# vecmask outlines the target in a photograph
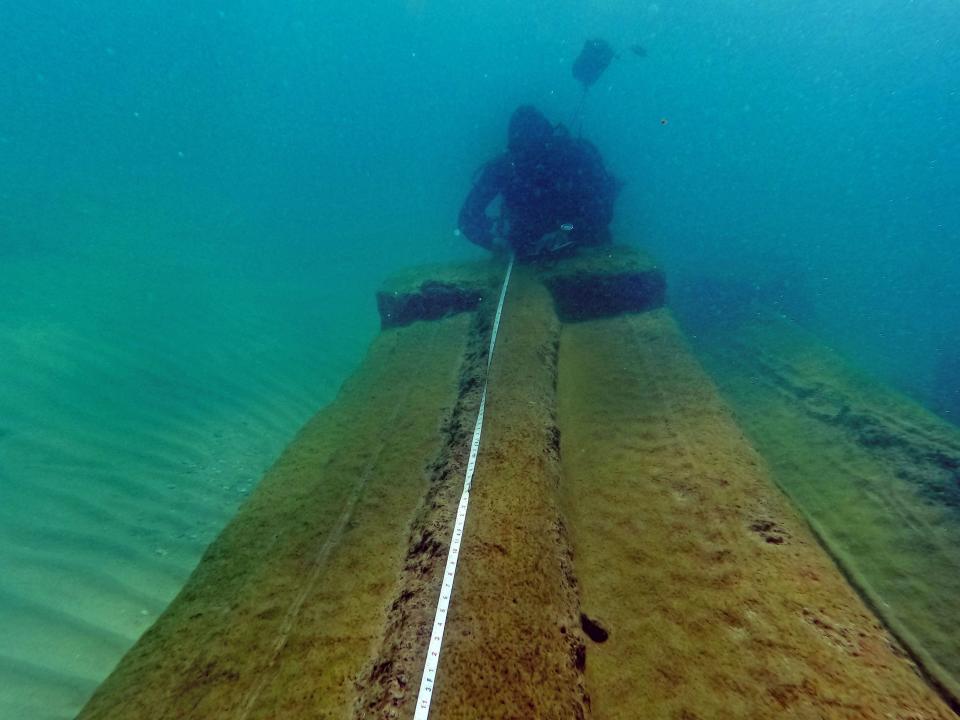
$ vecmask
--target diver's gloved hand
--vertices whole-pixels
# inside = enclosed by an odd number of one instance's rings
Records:
[[[574,243],[568,230],[561,229],[547,234],[542,237],[537,246],[537,255],[550,255],[570,248]]]

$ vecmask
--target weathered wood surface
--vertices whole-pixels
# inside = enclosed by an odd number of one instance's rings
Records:
[[[637,312],[662,304],[662,289],[624,308],[603,301],[584,313],[570,312],[556,294],[556,278],[659,273],[642,255],[618,250],[602,256],[518,268],[507,298],[490,380],[486,422],[434,699],[435,718],[658,718],[765,717],[826,718],[950,718],[950,712],[854,592],[770,479],[665,311]],[[205,556],[183,591],[107,680],[81,714],[81,720],[411,718],[486,367],[492,305],[503,266],[492,264],[471,270],[479,294],[475,310],[445,309],[435,321],[390,322],[336,401],[307,425]],[[419,271],[390,289],[419,288],[436,273]]]

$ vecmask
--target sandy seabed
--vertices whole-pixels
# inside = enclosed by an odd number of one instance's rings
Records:
[[[219,273],[215,276],[170,260],[135,263],[122,253],[5,257],[0,293],[6,310],[0,321],[0,601],[0,720],[72,718],[93,690],[178,591],[206,547],[303,422],[332,397],[374,330],[375,318],[317,313],[327,299],[316,286]]]

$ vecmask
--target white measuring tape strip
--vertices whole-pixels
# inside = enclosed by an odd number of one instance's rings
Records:
[[[470,449],[463,490],[459,504],[450,545],[434,622],[423,671],[414,720],[424,720],[428,718],[432,695],[435,684],[443,636],[454,580],[469,502],[469,494],[476,465],[483,423],[488,384],[485,380]],[[488,371],[491,364],[505,298],[515,258],[511,255],[501,290],[493,324],[488,352],[487,365]]]

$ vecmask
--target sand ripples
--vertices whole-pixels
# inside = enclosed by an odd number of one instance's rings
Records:
[[[306,287],[251,291],[245,283],[223,281],[203,299],[180,291],[192,279],[160,271],[144,289],[142,274],[128,280],[99,263],[96,280],[82,279],[84,268],[4,268],[7,292],[16,297],[17,314],[0,319],[0,574],[0,718],[70,718],[122,654],[158,615],[180,587],[206,546],[296,430],[331,395],[373,328],[339,321],[304,334],[311,290]],[[61,277],[53,291],[47,283]]]

